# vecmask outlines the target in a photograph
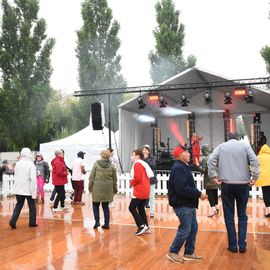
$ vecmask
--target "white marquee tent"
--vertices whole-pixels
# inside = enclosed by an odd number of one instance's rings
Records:
[[[50,163],[54,156],[55,150],[59,149],[63,149],[65,152],[65,161],[68,167],[71,167],[72,160],[76,158],[79,151],[82,151],[86,153],[85,157],[86,169],[89,170],[91,169],[95,161],[100,158],[99,153],[104,149],[108,148],[109,144],[109,132],[108,128],[104,127],[104,129],[100,131],[96,130],[93,130],[91,123],[90,125],[76,133],[72,135],[62,139],[46,143],[40,144],[40,151],[43,155],[45,160]],[[111,132],[112,144],[112,148],[116,148],[115,138],[116,138],[113,132]]]
[[[196,131],[203,139],[202,144],[208,143],[213,148],[224,141],[224,128],[223,113],[225,109],[229,109],[235,126],[237,118],[241,117],[245,127],[248,138],[250,135],[250,129],[253,119],[253,112],[261,112],[262,129],[265,133],[266,137],[270,140],[270,91],[256,87],[251,87],[255,97],[255,104],[246,104],[245,100],[241,97],[236,97],[232,96],[233,100],[231,105],[224,105],[224,94],[229,90],[231,93],[233,88],[229,89],[224,87],[210,88],[213,102],[209,105],[204,104],[203,95],[207,89],[198,90],[194,89],[165,91],[162,94],[168,103],[167,108],[160,108],[159,103],[155,104],[148,103],[147,93],[142,94],[143,101],[148,105],[143,109],[138,108],[137,96],[130,100],[119,106],[120,114],[120,121],[119,125],[120,137],[120,155],[124,170],[129,170],[131,165],[130,159],[131,151],[135,148],[141,147],[145,144],[152,145],[153,137],[152,129],[149,124],[156,118],[161,129],[161,141],[166,143],[169,138],[171,148],[175,147],[179,142],[179,137],[188,143],[187,132],[187,120],[189,112],[194,112],[196,117],[195,121]],[[206,82],[222,81],[229,80],[225,77],[197,68],[190,68],[162,83],[165,84],[201,83]],[[190,102],[189,107],[181,107],[179,103],[180,97],[184,92]]]

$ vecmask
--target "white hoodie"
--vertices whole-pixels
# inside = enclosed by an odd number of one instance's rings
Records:
[[[21,156],[15,167],[15,175],[14,173],[15,183],[13,189],[13,193],[17,195],[31,196],[34,199],[36,199],[37,187],[36,172],[36,168],[31,158],[32,157],[31,150],[28,148],[23,148],[21,151],[20,156]]]

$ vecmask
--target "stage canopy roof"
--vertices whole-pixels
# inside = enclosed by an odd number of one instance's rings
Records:
[[[160,96],[162,95],[168,104],[166,108],[160,108],[159,102],[154,103],[150,103],[148,99],[148,93],[141,93],[142,100],[147,106],[143,109],[139,109],[137,100],[139,93],[130,100],[120,105],[120,151],[123,165],[126,170],[130,167],[130,155],[132,150],[145,144],[152,144],[153,140],[152,129],[149,124],[156,118],[161,129],[161,141],[165,142],[169,139],[171,149],[179,142],[180,136],[184,141],[188,141],[186,129],[186,123],[187,117],[190,112],[194,112],[196,117],[196,132],[200,135],[204,137],[202,144],[206,143],[214,147],[224,141],[224,130],[223,113],[225,109],[229,110],[234,120],[240,116],[247,130],[248,136],[254,112],[260,112],[262,120],[262,128],[265,132],[266,136],[270,138],[270,91],[265,87],[247,86],[247,88],[252,90],[255,99],[254,104],[246,104],[244,97],[234,96],[234,87],[216,87],[212,86],[211,88],[197,89],[172,90],[159,92]],[[204,70],[200,68],[190,68],[175,76],[163,82],[161,85],[198,83],[224,81],[233,81],[230,79]],[[213,101],[210,105],[204,105],[204,95],[207,90],[210,93]],[[180,98],[183,93],[190,102],[188,107],[181,107],[180,102]],[[224,105],[224,95],[228,91],[232,95],[232,104]]]

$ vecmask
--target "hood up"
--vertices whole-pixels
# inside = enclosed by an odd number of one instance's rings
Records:
[[[21,160],[22,159],[29,161],[32,161],[32,154],[30,149],[28,148],[23,148],[20,153]]]
[[[264,154],[270,154],[270,147],[266,144],[264,144],[261,149],[259,153],[259,155]]]

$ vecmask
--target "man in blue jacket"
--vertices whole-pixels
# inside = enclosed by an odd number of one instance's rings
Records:
[[[199,191],[196,187],[193,176],[189,167],[188,164],[190,160],[190,154],[187,148],[181,145],[174,148],[173,154],[176,160],[171,170],[168,186],[168,193],[169,203],[173,208],[180,222],[176,236],[169,250],[167,257],[170,260],[177,263],[183,263],[183,261],[198,260],[202,259],[202,257],[194,253],[195,248],[195,244],[198,227],[196,216],[196,208],[198,208],[198,200],[199,198],[203,200],[207,198],[207,195]],[[185,243],[185,249],[183,258],[177,254]]]

